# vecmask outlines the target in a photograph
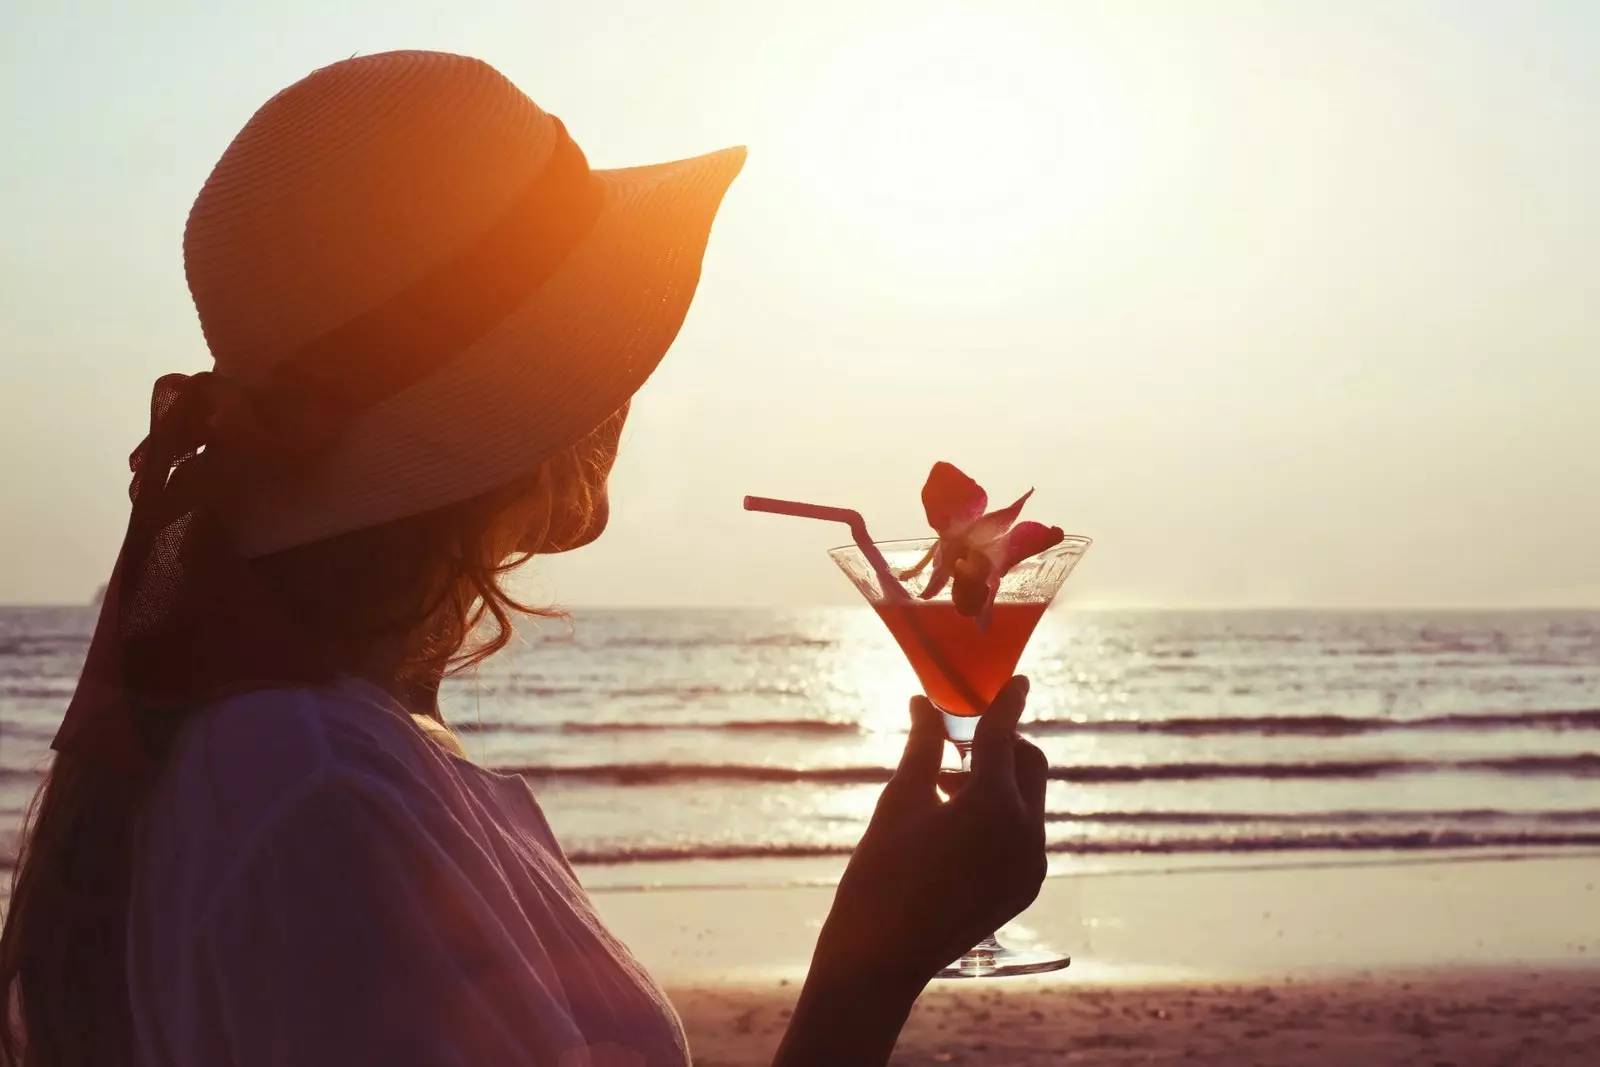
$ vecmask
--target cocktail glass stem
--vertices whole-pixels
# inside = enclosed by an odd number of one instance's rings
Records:
[[[992,931],[937,975],[941,978],[974,978],[1016,974],[1042,973],[1068,966],[1071,958],[1048,951],[1014,951],[1000,943]],[[980,716],[959,716],[943,712],[947,738],[958,753],[961,773],[971,773],[973,741]]]
[[[977,976],[992,971],[994,958],[1003,950],[991,931],[945,971],[958,971],[965,975]],[[957,731],[970,734],[965,739],[949,736],[951,743],[958,753],[961,773],[971,774],[973,741],[970,735],[975,729],[977,717],[957,717],[945,713],[947,735]]]
[[[965,773],[971,773],[971,755],[976,730],[980,717],[976,715],[960,716],[941,709],[947,737],[960,758],[960,770]]]

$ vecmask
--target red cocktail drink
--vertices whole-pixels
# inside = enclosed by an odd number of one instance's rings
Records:
[[[893,602],[873,601],[873,607],[895,638],[916,673],[928,698],[950,715],[979,716],[1012,674],[1032,633],[1049,604],[1048,600],[995,604],[987,626],[959,613],[949,600]],[[952,671],[964,681],[964,686],[948,677]]]

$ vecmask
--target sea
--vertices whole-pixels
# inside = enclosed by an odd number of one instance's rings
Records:
[[[1060,608],[1046,614],[1020,665],[1033,682],[1023,729],[1049,755],[1048,844],[1056,871],[1202,863],[1227,865],[1448,855],[1509,856],[1600,848],[1600,612],[1102,612]],[[573,861],[601,884],[631,888],[694,881],[743,884],[836,870],[859,837],[902,748],[915,677],[878,619],[864,606],[792,610],[575,610],[568,620],[527,620],[512,647],[444,688],[441,707],[475,760],[527,779]],[[8,846],[48,757],[48,745],[81,668],[95,614],[91,608],[0,607],[0,829]]]

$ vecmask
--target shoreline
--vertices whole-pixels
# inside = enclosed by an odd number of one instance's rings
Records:
[[[1034,939],[1072,953],[1074,965],[1062,974],[1072,981],[1211,980],[1461,967],[1600,966],[1600,854],[1503,860],[1465,857],[1447,862],[1371,862],[1363,865],[1219,868],[1157,872],[1151,870],[1050,877],[1032,908],[1006,931],[1015,940]],[[833,895],[832,884],[737,887],[664,886],[647,892],[593,888],[594,904],[613,931],[661,981],[689,983],[800,978]]]
[[[934,982],[921,996],[891,1062],[899,1067],[1178,1064],[1207,1067],[1271,1064],[1281,1067],[1505,1067],[1592,1067],[1600,1040],[1600,855],[1372,857],[1356,862],[1170,870],[1085,871],[1052,877],[1026,918],[1040,939],[1074,954],[1068,970],[1029,978]],[[812,943],[834,892],[829,884],[743,888],[594,889],[593,898],[606,921],[664,985],[684,1022],[697,1067],[742,1067],[769,1062],[797,995]]]
[[[1511,863],[1552,860],[1600,860],[1600,848],[1589,846],[1560,846],[1544,848],[1455,848],[1387,850],[1288,849],[1267,853],[1211,853],[1130,852],[1109,857],[1051,854],[1048,878],[1147,877],[1200,873],[1229,873],[1450,865],[1466,863]],[[702,857],[685,859],[572,862],[589,893],[649,893],[666,889],[693,890],[808,888],[836,885],[849,857],[846,852],[810,856]],[[705,878],[707,869],[725,872],[722,878]],[[642,872],[653,872],[656,876],[644,881]]]

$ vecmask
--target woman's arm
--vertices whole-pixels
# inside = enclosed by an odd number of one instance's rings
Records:
[[[926,981],[821,974],[814,966],[803,988],[781,1046],[774,1061],[775,1067],[809,1067],[823,1064],[844,1066],[884,1064],[890,1055],[912,1007]]]
[[[923,697],[912,701],[912,728],[899,768],[883,792],[872,819],[843,876],[793,1016],[773,1067],[875,1067],[886,1062],[917,995],[936,972],[1033,902],[1045,876],[1044,827],[1046,761],[1039,749],[1015,736],[1016,725],[1024,708],[1029,683],[1019,676],[1004,687],[976,727],[970,778],[950,801],[941,801],[937,788],[945,739],[941,713]]]

